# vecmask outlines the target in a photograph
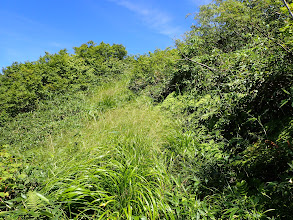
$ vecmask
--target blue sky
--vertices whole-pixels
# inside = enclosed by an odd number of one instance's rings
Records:
[[[21,62],[38,60],[40,56],[44,55],[46,51],[50,53],[55,53],[65,48],[72,52],[72,48],[92,40],[97,43],[103,42],[111,44],[123,44],[126,48],[129,54],[143,54],[156,49],[165,49],[166,47],[174,45],[174,39],[180,38],[184,33],[189,30],[194,21],[191,17],[186,18],[186,14],[198,11],[199,5],[210,3],[210,0],[52,0],[48,1],[34,0],[1,0],[0,5],[0,70],[4,67],[11,65],[14,61]]]

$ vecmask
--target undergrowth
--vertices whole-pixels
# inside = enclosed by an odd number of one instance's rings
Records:
[[[163,115],[160,109],[153,106],[152,101],[146,97],[137,97],[127,89],[127,78],[117,81],[99,87],[88,96],[83,96],[82,102],[74,100],[67,103],[68,108],[73,107],[80,108],[70,117],[65,117],[61,120],[57,120],[52,132],[45,129],[47,136],[40,140],[33,131],[27,130],[25,144],[31,139],[31,145],[23,147],[24,155],[16,154],[18,158],[22,158],[22,189],[18,189],[18,194],[13,194],[14,189],[10,188],[3,195],[1,215],[12,219],[17,217],[50,218],[54,219],[65,218],[83,219],[92,218],[124,219],[137,218],[141,219],[175,218],[166,199],[166,191],[170,190],[171,184],[167,174],[165,163],[166,156],[162,146],[167,142],[167,137],[174,126],[172,121]],[[16,133],[11,137],[9,150],[15,148],[13,140],[20,134]],[[37,112],[27,113],[28,119]],[[65,113],[58,106],[56,110]],[[36,126],[27,123],[28,128]],[[13,131],[19,128],[9,127]],[[10,182],[15,181],[11,177]],[[33,179],[35,184],[31,185]]]

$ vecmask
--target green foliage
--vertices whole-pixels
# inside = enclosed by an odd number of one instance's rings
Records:
[[[179,181],[183,191],[193,192],[198,197],[191,197],[189,193],[178,193],[186,202],[186,198],[193,198],[193,201],[201,201],[214,218],[228,218],[259,219],[267,216],[286,219],[290,217],[290,210],[292,213],[290,186],[288,182],[292,175],[289,165],[293,158],[291,143],[292,141],[291,125],[293,111],[291,97],[292,81],[292,37],[289,33],[292,26],[292,21],[283,7],[282,1],[244,1],[231,0],[227,1],[216,1],[211,4],[202,6],[200,12],[194,17],[199,22],[186,35],[184,40],[176,42],[180,58],[176,60],[176,69],[173,73],[168,85],[167,93],[161,107],[180,119],[182,128],[183,137],[171,141],[170,152],[172,160],[170,170],[175,173],[174,186]],[[278,203],[275,194],[263,194],[272,182],[279,186],[279,195],[287,204]],[[234,188],[244,181],[247,188],[247,194],[238,198],[240,202],[236,202]],[[191,204],[185,203],[178,206],[182,217],[185,211],[189,210],[185,217],[195,216],[199,219],[204,217],[199,214],[191,213]],[[148,89],[154,85],[150,83],[143,86]],[[214,151],[222,157],[214,156]],[[269,200],[270,196],[275,199]]]
[[[79,47],[74,47],[75,53],[78,56],[85,59],[90,65],[92,61],[102,59],[107,60],[111,58],[116,58],[120,60],[122,60],[126,57],[127,53],[124,46],[123,45],[113,44],[112,46],[103,42],[101,42],[97,47],[96,45],[93,41],[89,41],[87,44],[83,44]]]
[[[161,127],[161,123],[165,123],[157,111],[151,109],[153,107],[140,103],[134,105],[117,108],[113,107],[101,114],[99,120],[94,120],[83,130],[82,134],[60,138],[54,145],[55,152],[50,151],[54,159],[48,164],[50,172],[46,185],[43,190],[48,193],[50,198],[54,198],[55,202],[62,204],[63,209],[70,215],[79,218],[90,216],[97,218],[123,219],[142,216],[155,219],[162,215],[167,216],[172,215],[168,206],[164,201],[164,189],[168,189],[168,180],[162,163],[159,148],[162,138],[167,131],[166,127]],[[97,104],[110,97],[105,94],[112,94],[111,99],[115,99],[118,94],[108,93],[114,89],[110,87],[110,91],[102,90],[101,100],[95,100]],[[58,167],[54,167],[54,161],[58,162]],[[64,155],[63,151],[68,152],[68,156]]]
[[[160,148],[169,130],[168,125],[172,124],[162,116],[160,111],[152,107],[151,101],[146,98],[135,99],[135,95],[126,88],[128,79],[124,77],[115,82],[104,84],[86,96],[81,93],[71,97],[55,97],[52,101],[52,105],[46,102],[33,112],[22,114],[15,117],[16,123],[10,127],[10,123],[5,126],[8,131],[1,135],[6,138],[11,134],[13,135],[8,140],[16,148],[24,152],[25,164],[24,172],[28,175],[24,182],[32,183],[33,178],[36,184],[33,188],[28,185],[13,198],[8,198],[9,204],[0,215],[6,218],[64,219],[75,218],[109,218],[113,219],[138,218],[145,218],[156,219],[160,216],[173,217],[171,209],[165,200],[164,190],[169,190],[170,185],[164,165],[164,155],[160,154]],[[17,131],[20,125],[26,124],[26,129],[21,136]],[[18,183],[14,181],[14,186],[19,187]],[[36,132],[42,128],[44,133]],[[15,139],[24,140],[22,142]]]
[[[129,88],[134,91],[139,92],[143,91],[143,93],[151,97],[156,100],[161,100],[171,91],[170,85],[175,69],[176,60],[179,58],[177,50],[172,49],[167,49],[163,51],[157,50],[153,53],[150,52],[148,55],[142,55],[137,58],[133,65],[132,70],[132,77]]]
[[[35,148],[38,148],[43,145],[46,140],[52,136],[59,134],[61,129],[65,130],[68,127],[79,128],[83,127],[79,120],[84,119],[86,114],[85,101],[84,102],[85,95],[82,91],[73,95],[66,95],[52,98],[51,100],[46,100],[38,103],[37,109],[33,112],[28,112],[15,116],[13,121],[4,124],[0,129],[0,145],[8,144],[14,146],[19,151]]]
[[[21,64],[15,63],[4,70],[4,75],[0,75],[0,146],[0,162],[1,186],[0,190],[1,208],[0,216],[9,219],[23,218],[48,219],[266,219],[290,219],[293,211],[292,181],[293,177],[293,150],[292,146],[293,120],[292,60],[293,54],[292,20],[282,2],[269,0],[217,0],[211,4],[203,6],[195,16],[197,22],[181,41],[176,42],[177,49],[157,50],[153,53],[126,58],[127,53],[122,45],[96,44],[92,41],[75,48],[75,55],[69,55],[65,49],[54,55],[47,54],[36,62]]]
[[[92,86],[98,83],[102,77],[108,76],[115,77],[115,75],[120,74],[124,71],[126,65],[122,61],[128,53],[122,45],[111,45],[103,43],[97,46],[92,42],[87,43],[75,48],[75,55],[69,55],[65,49],[56,54],[51,54],[47,53],[36,62],[28,62],[23,64],[15,63],[3,70],[3,75],[0,76],[0,124],[2,124],[18,114],[35,110],[39,101],[49,99],[53,96],[63,94],[71,94],[75,92],[88,90]]]
[[[1,147],[0,156],[0,177],[1,175],[0,182],[1,187],[0,190],[0,195],[1,205],[5,204],[6,200],[8,200],[12,198],[15,191],[15,187],[14,183],[19,181],[25,177],[25,174],[21,174],[20,171],[23,166],[21,159],[17,158],[16,158],[8,152],[8,146],[3,146]]]

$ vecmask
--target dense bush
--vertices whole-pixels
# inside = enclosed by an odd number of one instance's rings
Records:
[[[293,27],[292,21],[282,1],[240,1],[234,0],[220,1],[201,7],[200,11],[195,17],[198,22],[186,35],[184,40],[177,42],[177,49],[180,57],[173,66],[167,90],[169,94],[163,102],[161,107],[170,111],[173,115],[181,118],[184,142],[182,144],[182,138],[172,140],[170,148],[171,155],[177,155],[170,168],[183,182],[179,185],[184,189],[195,192],[196,197],[210,208],[214,218],[232,218],[257,219],[268,216],[284,219],[290,218],[292,211],[292,184],[288,182],[292,176],[292,169],[290,165],[293,158],[291,123],[293,110],[292,99],[292,89],[293,53],[292,42],[293,36],[289,34]],[[246,189],[238,195],[244,199],[242,204],[236,202],[238,186]],[[154,89],[154,83],[143,85],[148,91]],[[187,202],[180,210],[190,209],[191,204]],[[278,200],[273,189],[279,192]],[[182,197],[191,196],[187,192]],[[192,213],[186,214],[186,218]]]
[[[124,46],[115,44],[111,46],[102,42],[100,45],[97,45],[91,41],[86,44],[84,44],[79,47],[75,47],[75,54],[69,55],[65,49],[56,54],[51,54],[47,53],[37,61],[33,62],[19,63],[15,63],[3,69],[3,75],[0,75],[0,124],[8,119],[15,116],[20,113],[31,111],[36,109],[39,101],[46,99],[58,94],[66,94],[82,90],[87,90],[90,86],[98,83],[101,77],[106,75],[112,77],[123,72],[125,65],[122,61],[126,56],[127,52]]]
[[[149,54],[142,55],[137,57],[133,64],[131,72],[132,72],[132,76],[129,87],[132,90],[141,94],[143,93],[148,95],[157,100],[161,100],[167,96],[173,88],[170,88],[170,84],[174,74],[176,61],[179,58],[177,50],[173,49],[166,49],[165,51],[157,50],[153,53],[149,52]]]

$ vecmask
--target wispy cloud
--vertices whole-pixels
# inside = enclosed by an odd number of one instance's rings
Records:
[[[152,8],[133,1],[127,0],[108,0],[129,10],[138,15],[145,24],[159,33],[170,37],[174,37],[179,35],[183,33],[183,30],[179,27],[172,24],[172,17],[168,14],[165,12],[161,10]]]
[[[67,47],[63,44],[58,42],[52,41],[53,42],[49,42],[48,45],[52,47],[59,48],[63,48]]]
[[[213,0],[188,0],[196,6],[204,5],[209,4],[213,2]]]

